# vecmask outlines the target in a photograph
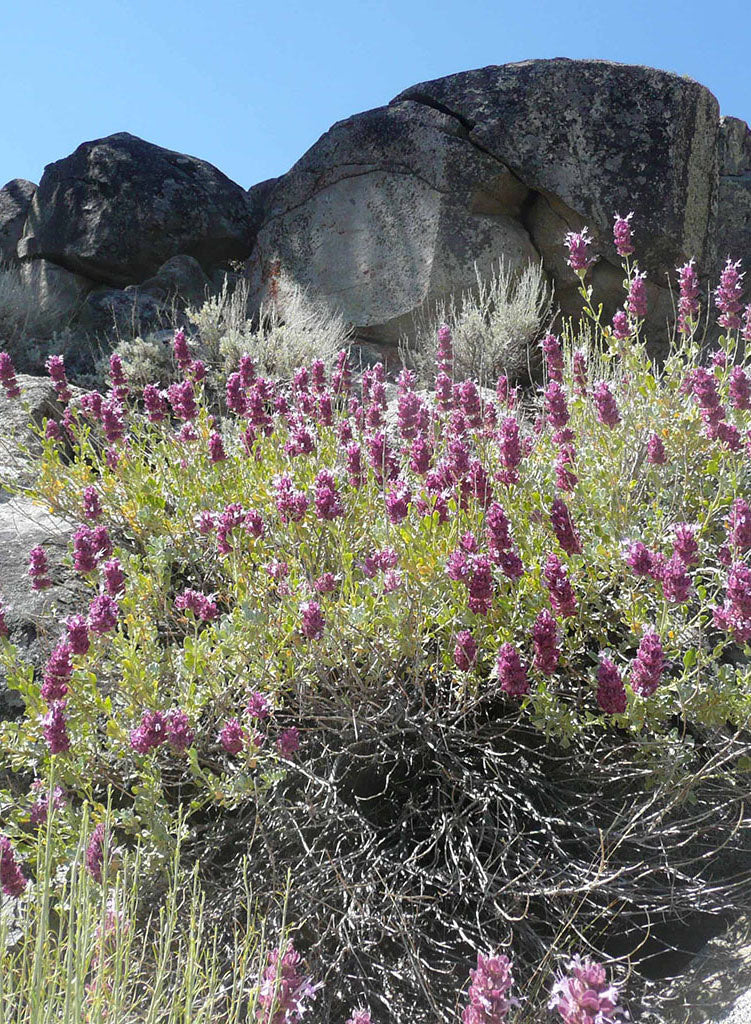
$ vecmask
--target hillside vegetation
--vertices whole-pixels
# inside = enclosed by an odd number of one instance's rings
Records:
[[[62,356],[47,361],[65,415],[44,425],[34,500],[78,524],[67,559],[91,596],[79,615],[52,623],[53,649],[39,677],[7,637],[0,642],[7,683],[24,700],[25,716],[1,724],[2,791],[0,1022],[324,1022],[594,1022],[658,1018],[666,959],[685,934],[747,907],[751,602],[751,385],[744,345],[751,340],[751,306],[742,307],[743,277],[729,260],[714,299],[722,334],[710,351],[701,338],[698,283],[692,263],[678,270],[679,312],[667,359],[656,366],[643,339],[644,277],[633,258],[628,219],[616,218],[616,243],[624,259],[625,306],[606,324],[586,281],[591,258],[587,233],[567,237],[570,267],[580,278],[584,316],[551,333],[542,279],[514,292],[515,307],[501,316],[502,288],[467,328],[460,301],[444,311],[393,381],[382,364],[355,368],[342,322],[312,317],[299,293],[297,309],[251,324],[226,295],[193,315],[193,331],[177,330],[169,352],[154,341],[130,343],[109,358],[107,389],[72,400]],[[541,328],[530,366],[543,385],[520,391],[504,374],[499,344],[492,390],[456,370],[477,364],[478,321],[508,329],[514,315]],[[41,546],[30,552],[29,587],[50,586],[56,570]],[[0,355],[0,379],[10,400],[22,402],[10,354]]]

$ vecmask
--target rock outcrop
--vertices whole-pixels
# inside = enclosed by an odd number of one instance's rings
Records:
[[[36,298],[39,307],[43,312],[58,310],[61,316],[73,316],[79,309],[85,297],[92,288],[92,281],[68,270],[46,259],[36,259],[23,262],[20,267],[20,274],[30,291]]]
[[[190,256],[182,254],[171,257],[162,265],[154,276],[137,285],[128,286],[125,291],[136,291],[140,295],[147,295],[159,301],[167,303],[178,301],[200,306],[206,299],[213,287],[211,282],[196,259]]]
[[[556,296],[565,313],[578,313],[577,283],[565,264],[564,235],[588,224],[601,257],[593,273],[594,287],[610,312],[623,302],[622,273],[612,240],[613,214],[632,211],[640,264],[647,270],[652,328],[662,328],[672,307],[666,281],[677,265],[694,255],[704,275],[717,271],[716,232],[719,192],[719,108],[710,91],[693,81],[668,72],[607,62],[558,59],[489,67],[416,85],[399,94],[389,106],[340,121],[284,176],[265,191],[263,220],[248,268],[258,302],[268,294],[269,267],[277,259],[292,277],[343,310],[361,333],[390,341],[425,303],[473,283],[475,259],[482,274],[500,254],[516,266],[528,258],[541,258],[556,287]]]
[[[249,255],[252,226],[251,211],[246,192],[209,163],[149,143],[127,133],[120,133],[80,145],[72,155],[47,166],[32,201],[18,250],[20,258],[45,258],[101,284],[122,287],[154,276],[165,261],[181,253],[194,257],[207,271]]]
[[[466,126],[469,141],[501,160],[534,192],[555,198],[586,221],[599,241],[598,249],[614,261],[616,256],[612,240],[613,215],[633,209],[640,262],[660,285],[659,274],[692,255],[708,268],[712,255],[712,222],[717,202],[717,147],[720,107],[710,91],[689,78],[651,68],[616,64],[605,61],[556,59],[518,63],[462,73],[410,87],[395,100],[411,99],[446,111]]]
[[[647,271],[648,329],[655,350],[672,315],[676,267],[694,256],[706,290],[714,287],[727,256],[751,266],[751,132],[743,120],[720,116],[717,101],[708,89],[688,78],[650,68],[599,61],[556,58],[481,68],[414,85],[383,106],[337,122],[286,174],[245,191],[210,164],[121,133],[81,145],[73,154],[48,166],[37,189],[29,182],[12,181],[0,193],[0,257],[43,262],[34,271],[43,285],[52,265],[76,278],[65,279],[85,330],[100,334],[121,323],[157,324],[173,304],[199,304],[209,287],[219,288],[228,269],[244,259],[254,308],[279,298],[280,280],[290,280],[345,315],[361,342],[392,344],[411,329],[415,315],[488,277],[499,258],[515,269],[541,259],[563,314],[579,316],[578,283],[566,264],[565,233],[589,226],[599,258],[590,275],[595,293],[609,317],[623,301],[621,266],[612,242],[613,215],[634,211],[633,226],[640,267]]]

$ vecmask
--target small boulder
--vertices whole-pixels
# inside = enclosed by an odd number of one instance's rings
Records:
[[[182,254],[171,258],[161,266],[154,277],[149,278],[137,286],[127,286],[126,291],[138,290],[139,295],[147,295],[159,301],[169,304],[201,306],[213,289],[212,283],[206,275],[197,260],[190,256]]]
[[[141,294],[138,289],[97,289],[87,296],[78,314],[77,323],[81,330],[100,337],[114,335],[136,336],[148,333],[170,322],[170,309],[150,294]]]

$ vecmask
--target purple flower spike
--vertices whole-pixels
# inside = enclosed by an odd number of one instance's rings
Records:
[[[577,272],[585,271],[596,259],[589,254],[589,246],[592,241],[588,228],[584,227],[580,233],[568,232],[565,237],[564,243],[569,252],[567,262],[571,269]]]
[[[609,985],[604,967],[588,959],[582,959],[577,955],[567,966],[568,975],[556,982],[552,990],[548,1008],[556,1010],[565,1024],[609,1024],[625,1013],[618,1004],[619,994],[615,985]]]
[[[500,648],[496,663],[497,676],[502,690],[512,696],[523,696],[529,691],[529,682],[526,668],[522,661],[516,648],[510,643],[504,643]]]
[[[21,393],[16,376],[14,367],[10,355],[6,352],[0,352],[0,383],[4,389],[8,398],[13,399],[20,397]]]
[[[634,251],[634,247],[632,242],[630,221],[634,214],[632,210],[625,218],[615,213],[615,221],[613,229],[614,242],[617,253],[621,256],[626,256],[631,255]]]
[[[598,671],[597,702],[602,711],[607,714],[620,714],[626,711],[627,701],[625,688],[619,672],[613,662],[606,657],[602,657]]]
[[[8,837],[3,835],[0,839],[0,885],[4,893],[11,897],[17,898],[21,896],[28,883],[17,863],[14,852]]]
[[[478,952],[476,969],[470,971],[471,983],[468,994],[468,1004],[462,1013],[462,1024],[503,1024],[511,1008],[519,1003],[508,994],[514,982],[511,962],[506,955],[491,955],[487,957]]]
[[[715,290],[715,302],[721,313],[717,321],[718,325],[729,330],[741,328],[741,319],[739,315],[742,305],[741,301],[743,290],[742,280],[745,275],[739,271],[741,261],[731,262],[729,257],[721,274],[719,287]]]
[[[627,300],[627,305],[628,311],[634,318],[644,318],[647,314],[647,303],[645,279],[646,275],[645,272],[635,274],[630,285]]]

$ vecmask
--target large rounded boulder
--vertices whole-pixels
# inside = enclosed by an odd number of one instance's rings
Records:
[[[427,301],[436,300],[476,283],[475,267],[485,275],[502,254],[511,267],[521,267],[538,256],[522,223],[521,212],[528,190],[503,164],[470,143],[457,119],[417,103],[406,101],[360,114],[335,124],[289,172],[270,187],[265,182],[263,222],[248,268],[253,293],[259,302],[267,299],[274,266],[279,264],[292,279],[337,309],[357,328],[360,336],[394,343],[409,325],[411,315]]]
[[[215,268],[249,256],[254,222],[247,192],[206,161],[157,146],[124,132],[94,141],[81,144],[72,155],[47,166],[32,202],[18,251],[21,257],[44,258],[99,283],[123,287],[153,277],[167,260],[181,254],[194,257],[209,274]]]
[[[589,225],[599,257],[592,280],[609,316],[623,302],[622,273],[612,240],[613,214],[634,211],[634,232],[641,268],[646,269],[650,309],[648,328],[662,332],[672,308],[667,276],[693,255],[704,275],[715,273],[719,178],[718,155],[719,109],[713,94],[693,80],[660,70],[601,61],[553,59],[482,68],[415,85],[399,94],[389,105],[336,123],[284,177],[265,185],[256,199],[262,222],[248,269],[257,301],[269,300],[278,268],[344,313],[362,335],[391,342],[429,302],[473,284],[501,255],[513,267],[540,258],[556,285],[556,298],[564,313],[579,313],[578,282],[566,265],[565,233]]]
[[[608,257],[615,257],[611,231],[614,214],[633,211],[641,264],[664,286],[664,272],[693,255],[702,265],[712,256],[712,219],[717,203],[717,151],[720,107],[709,90],[692,79],[652,68],[601,61],[558,58],[483,68],[416,85],[397,95],[395,102],[411,99],[446,111],[467,127],[469,140],[506,164],[528,186],[544,196],[552,195],[587,222]]]

